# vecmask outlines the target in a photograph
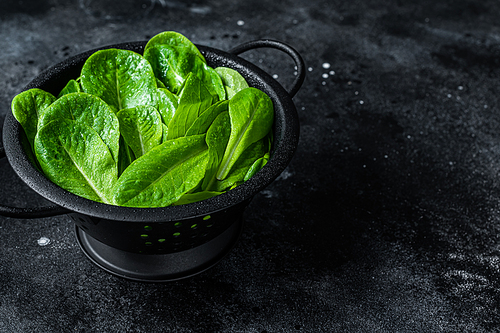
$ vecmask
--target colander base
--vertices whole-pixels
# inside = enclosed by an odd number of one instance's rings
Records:
[[[198,274],[212,267],[224,257],[233,247],[240,236],[243,224],[242,220],[238,220],[222,233],[208,242],[188,250],[169,254],[141,254],[124,251],[109,246],[90,236],[76,225],[76,236],[78,243],[85,254],[92,262],[102,269],[114,275],[131,280],[146,282],[165,282],[178,280]]]

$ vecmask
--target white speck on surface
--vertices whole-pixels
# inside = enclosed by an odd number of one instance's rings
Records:
[[[322,77],[326,79],[327,78],[330,76],[326,73],[324,73],[323,72]]]
[[[263,195],[265,196],[263,197],[270,198],[275,197],[275,193],[271,191],[267,190],[266,190],[259,192]]]
[[[278,77],[278,74],[274,74],[271,76],[275,79],[279,78]]]
[[[190,10],[192,13],[199,14],[209,14],[211,12],[211,8],[207,6],[193,6],[195,7],[191,7]]]
[[[242,26],[246,23],[242,20],[238,20],[237,23],[238,26]]]
[[[325,69],[329,69],[330,68],[330,64],[325,62],[325,63],[322,64],[322,67]]]
[[[363,105],[361,104],[364,104],[364,102],[365,101],[361,100],[360,99],[359,104]]]
[[[458,86],[458,90],[462,90],[465,88],[462,86]]]
[[[332,70],[328,73],[331,75],[335,75],[335,71]]]
[[[310,72],[314,69],[312,67],[308,67],[308,71]]]
[[[322,85],[326,85],[326,82],[324,81],[322,81]]]
[[[447,94],[447,97],[450,98],[453,96],[451,94]]]
[[[50,239],[46,237],[41,237],[41,238],[37,240],[38,245],[42,246],[46,246],[46,245],[50,244]]]
[[[290,172],[286,170],[285,170],[278,176],[277,180],[285,180],[292,176],[293,174]]]

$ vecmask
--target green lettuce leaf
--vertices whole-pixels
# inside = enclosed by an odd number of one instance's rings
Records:
[[[163,133],[162,126],[161,117],[159,113],[154,107],[148,106],[138,106],[136,107],[122,110],[117,113],[117,117],[119,121],[120,132],[123,137],[125,142],[132,150],[136,158],[138,158],[161,143]]]
[[[183,88],[179,99],[179,103],[176,111],[168,125],[168,138],[169,140],[184,136],[188,130],[194,123],[201,113],[211,106],[212,102],[212,96],[198,77],[194,75],[189,75]]]
[[[218,101],[226,99],[226,93],[220,76],[210,67],[203,61],[189,48],[181,46],[176,47],[168,45],[155,45],[145,50],[144,54],[144,58],[148,60],[151,64],[154,72],[157,78],[162,81],[166,88],[175,94],[180,94],[184,82],[190,74],[197,76],[207,87],[211,94],[217,97]]]
[[[213,70],[220,76],[223,83],[226,93],[226,98],[229,100],[239,91],[249,87],[248,83],[246,81],[240,73],[235,70],[231,68],[225,67],[218,67]]]
[[[62,96],[70,93],[81,92],[81,88],[79,82],[73,79],[72,78],[60,92],[57,97],[59,98],[62,97]]]
[[[200,52],[196,46],[187,38],[181,34],[177,32],[171,31],[166,31],[158,34],[152,37],[148,42],[145,47],[145,51],[152,47],[159,45],[173,46],[176,47],[181,46],[186,48],[190,50],[194,54],[198,57],[204,62],[206,62],[205,58]]]
[[[122,135],[120,135],[119,144],[118,167],[118,176],[120,176],[127,167],[135,160],[135,156],[132,150],[129,146],[125,141]]]
[[[212,124],[216,117],[223,112],[228,110],[228,101],[227,100],[223,101],[220,101],[214,104],[204,111],[198,116],[190,127],[186,132],[185,136],[196,135],[206,133],[209,128]],[[231,126],[228,124],[228,128]]]
[[[24,129],[32,150],[33,150],[34,139],[36,135],[39,126],[38,124],[39,120],[45,109],[49,107],[56,99],[53,95],[43,90],[37,88],[33,88],[16,95],[13,99],[11,105],[11,109],[14,116]]]
[[[220,181],[219,180],[211,182],[209,186],[207,186],[205,190],[222,192],[231,189],[247,180],[263,167],[267,162],[269,154],[269,137],[266,137],[250,145],[239,158],[233,166],[225,179]]]
[[[202,185],[202,190],[208,189],[211,187],[212,183],[216,181],[216,173],[223,158],[226,147],[230,136],[231,130],[229,113],[228,111],[224,111],[217,116],[208,130],[206,136],[206,140],[209,151],[209,159],[204,179]]]
[[[47,108],[40,118],[39,125],[40,128],[52,121],[58,119],[66,119],[73,120],[79,123],[90,127],[97,132],[110,151],[115,161],[118,161],[119,143],[119,124],[118,119],[109,106],[99,98],[86,93],[70,93],[64,95]]]
[[[123,206],[140,207],[162,207],[170,205],[197,186],[204,177],[206,164],[208,160],[208,148],[205,142],[205,134],[196,136],[183,137],[165,142],[134,161],[121,175],[116,185],[114,199],[115,204]]]
[[[44,173],[52,182],[73,193],[88,199],[111,204],[112,191],[117,179],[117,168],[116,163],[108,148],[99,135],[95,130],[74,120],[62,119],[56,119],[41,127],[35,139],[35,150],[36,156]]]
[[[217,174],[217,179],[222,180],[227,177],[233,165],[248,147],[253,143],[263,138],[270,132],[274,118],[274,108],[271,100],[265,93],[258,89],[250,87],[239,91],[229,102],[229,112],[231,123],[231,135],[222,161]]]
[[[178,106],[179,100],[179,96],[175,95],[168,90],[164,88],[158,88],[158,102],[157,109],[160,113],[162,121],[165,125],[168,125],[170,121],[173,117]]]
[[[149,62],[140,55],[132,51],[116,49],[106,49],[98,51],[90,56],[85,63],[81,72],[81,85],[83,90],[102,99],[116,112],[122,109],[131,108],[141,105],[148,105],[156,107],[157,85],[153,70]]]

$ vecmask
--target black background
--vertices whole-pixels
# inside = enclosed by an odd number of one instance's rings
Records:
[[[0,121],[10,110],[11,99],[34,77],[49,66],[91,48],[127,41],[146,40],[164,30],[179,31],[195,43],[226,50],[249,40],[272,38],[288,43],[300,52],[308,67],[306,80],[294,99],[301,121],[301,139],[295,158],[277,181],[256,196],[246,211],[244,231],[235,249],[212,269],[187,280],[162,284],[144,284],[115,277],[94,266],[84,255],[75,241],[74,226],[67,216],[30,220],[0,217],[0,332],[441,332],[493,332],[500,328],[500,256],[499,225],[500,116],[498,98],[500,63],[500,2],[492,0],[341,1],[299,0],[211,1],[127,0],[115,1],[79,0],[0,1]],[[4,158],[0,163],[1,203],[29,207],[46,203],[19,180]],[[277,50],[259,49],[241,55],[273,75],[287,89],[294,78],[293,61]],[[37,245],[42,236],[51,240],[47,246]]]

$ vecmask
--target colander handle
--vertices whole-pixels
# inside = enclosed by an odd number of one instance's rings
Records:
[[[24,219],[30,219],[41,218],[59,215],[65,214],[70,212],[64,208],[57,205],[45,206],[46,207],[24,208],[13,207],[2,205],[0,205],[0,216],[10,217]],[[5,150],[2,144],[0,147],[0,159],[6,157]]]
[[[294,97],[302,85],[304,81],[306,72],[305,69],[305,65],[303,60],[299,53],[295,49],[288,45],[282,42],[274,40],[266,39],[258,40],[247,42],[233,48],[228,52],[233,54],[238,55],[249,50],[260,48],[272,48],[280,50],[286,53],[291,56],[295,63],[297,75],[295,79],[289,92],[290,97]]]

